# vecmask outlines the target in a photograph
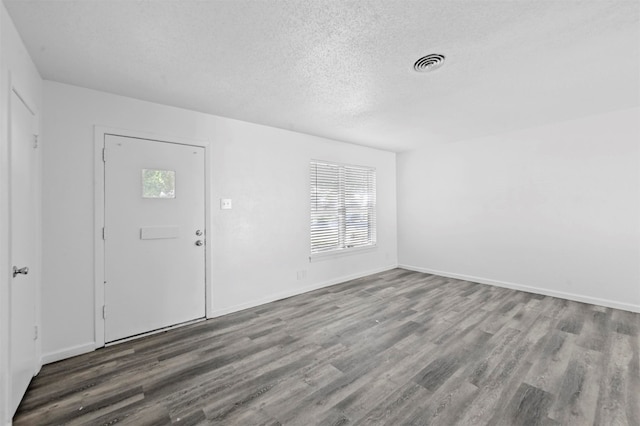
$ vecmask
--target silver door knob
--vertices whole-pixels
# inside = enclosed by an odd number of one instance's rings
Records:
[[[197,240],[195,243],[196,246],[201,246],[203,245],[203,241],[201,240]]]
[[[199,230],[196,230],[195,234],[196,236],[200,236],[204,234],[203,233],[202,231],[198,229]]]
[[[18,274],[27,275],[29,271],[29,268],[27,267],[18,268],[15,266],[13,266],[13,277],[15,278]]]

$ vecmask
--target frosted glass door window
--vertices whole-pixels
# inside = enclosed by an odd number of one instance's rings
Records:
[[[142,198],[175,198],[175,171],[169,170],[146,169],[142,169]]]

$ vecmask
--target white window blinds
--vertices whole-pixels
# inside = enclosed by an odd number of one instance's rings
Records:
[[[376,175],[374,169],[362,167],[342,165],[316,161],[312,161],[310,165],[311,199],[311,254],[375,245],[376,241]]]

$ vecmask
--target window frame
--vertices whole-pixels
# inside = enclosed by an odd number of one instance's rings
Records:
[[[312,159],[309,162],[309,182],[308,187],[310,200],[309,201],[309,256],[310,262],[314,260],[360,253],[377,249],[377,171],[375,167],[350,164],[324,160]],[[344,246],[327,250],[313,252],[313,231],[312,224],[314,211],[313,206],[314,195],[313,186],[313,167],[318,164],[322,164],[330,166],[334,166],[342,170],[339,174],[338,183],[340,203],[339,201],[338,213],[340,216],[338,220],[338,232],[344,238],[338,238]],[[367,228],[368,232],[372,233],[371,242],[368,244],[351,247],[344,247],[347,225],[347,208],[345,205],[346,169],[371,172],[373,176],[367,177],[367,183],[372,185],[372,191],[368,193],[370,197],[369,203],[371,204],[368,208],[373,219],[373,224],[369,218],[367,222]]]

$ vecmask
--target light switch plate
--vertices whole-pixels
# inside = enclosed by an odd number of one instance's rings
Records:
[[[221,199],[220,202],[220,208],[223,209],[232,209],[232,199]]]

